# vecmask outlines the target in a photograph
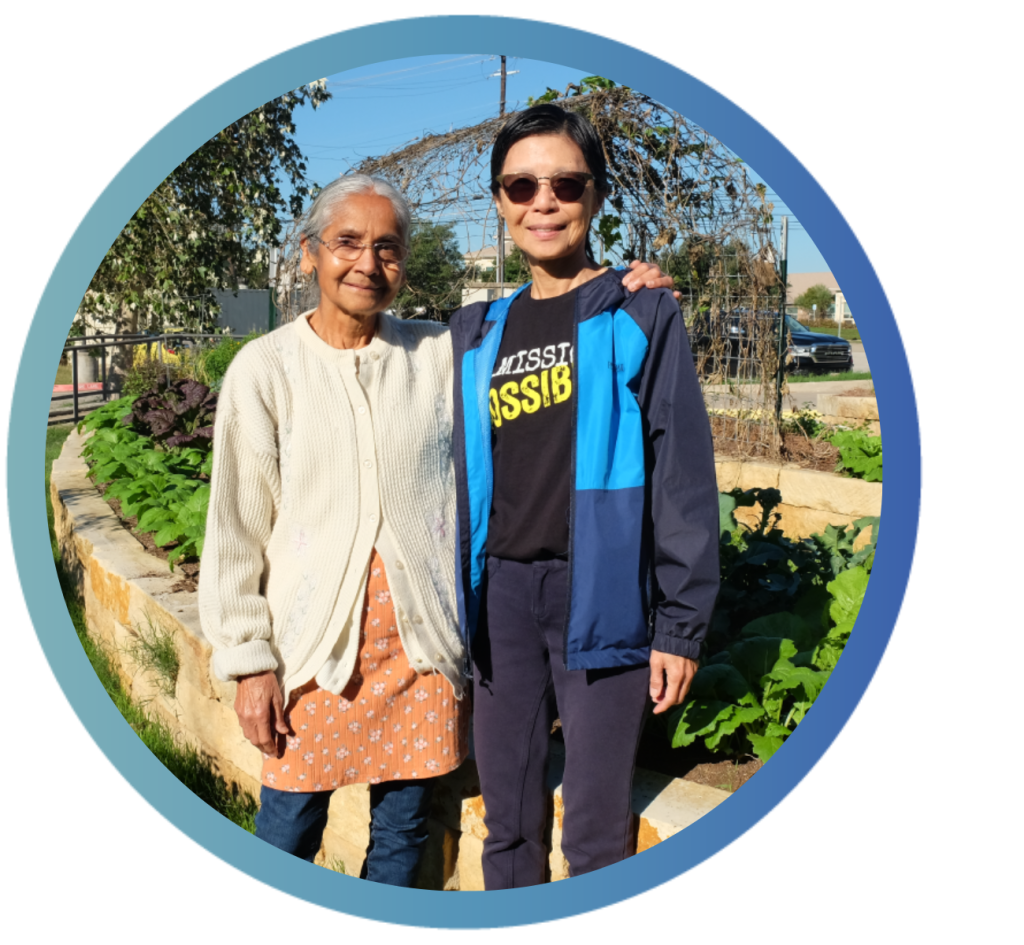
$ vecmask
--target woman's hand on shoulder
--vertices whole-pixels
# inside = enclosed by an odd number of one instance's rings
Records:
[[[284,717],[283,695],[274,670],[260,673],[239,677],[234,707],[245,736],[249,741],[267,755],[278,756],[278,734],[287,735],[289,730]]]
[[[643,288],[653,289],[664,288],[672,289],[674,284],[674,278],[664,273],[657,264],[635,260],[629,264],[630,271],[626,273],[622,280],[622,284],[628,291],[635,292]],[[681,293],[673,290],[673,295],[677,300],[681,298]]]
[[[654,714],[659,714],[684,701],[687,695],[698,668],[697,662],[688,658],[677,656],[652,649],[650,659],[651,678],[650,683],[650,695],[655,704]]]

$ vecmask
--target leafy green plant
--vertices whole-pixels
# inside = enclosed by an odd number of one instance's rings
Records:
[[[156,677],[159,690],[169,698],[174,698],[176,691],[176,684],[180,666],[180,661],[174,638],[174,632],[165,628],[153,625],[152,621],[147,620],[148,626],[146,630],[138,627],[128,629],[132,638],[125,650],[137,667],[144,672],[150,672]]]
[[[743,491],[737,489],[720,496],[720,522],[723,538],[720,546],[721,588],[707,643],[710,652],[718,652],[736,639],[742,627],[757,617],[793,609],[798,596],[819,578],[821,571],[818,550],[806,543],[787,538],[777,526],[780,516],[776,510],[782,499],[778,489],[754,489]],[[761,509],[760,520],[752,527],[739,525],[733,515],[737,507],[751,507],[757,504]]]
[[[848,640],[868,584],[868,571],[859,565],[843,572],[826,586],[832,602],[816,624],[795,613],[780,613],[757,618],[743,628],[738,639],[697,671],[687,703],[669,713],[673,747],[686,747],[701,738],[707,748],[734,754],[748,750],[764,762],[771,758],[811,708],[835,667]]]
[[[182,557],[201,555],[205,534],[205,522],[210,493],[209,478],[212,468],[212,452],[189,447],[160,451],[151,437],[141,435],[123,421],[130,419],[135,405],[127,398],[107,405],[92,413],[80,425],[80,429],[92,430],[94,434],[82,451],[90,466],[89,476],[99,485],[106,484],[105,497],[119,499],[124,517],[137,517],[139,531],[154,533],[154,543],[162,547],[174,544],[168,558],[170,568]]]
[[[863,430],[845,430],[837,433],[830,437],[830,442],[840,450],[840,460],[835,471],[870,482],[882,482],[882,445],[880,436],[874,436]]]
[[[863,564],[870,570],[873,562],[880,520],[877,516],[859,518],[851,525],[827,526],[824,533],[816,533],[808,539],[827,557],[833,576],[837,576],[847,569]],[[871,528],[871,539],[862,546],[859,550],[855,550],[855,545],[866,528]]]

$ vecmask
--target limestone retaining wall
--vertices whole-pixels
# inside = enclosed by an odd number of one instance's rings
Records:
[[[233,709],[235,685],[222,683],[208,671],[210,648],[199,623],[196,593],[173,589],[182,576],[148,553],[123,526],[89,480],[81,451],[85,438],[73,431],[52,468],[51,488],[56,534],[65,564],[81,588],[89,632],[108,650],[126,688],[177,734],[203,752],[225,779],[258,796],[261,753],[244,738]],[[430,837],[420,881],[425,888],[476,890],[483,889],[480,856],[486,830],[483,821],[484,810],[474,763],[470,759],[455,773],[440,778],[433,802]],[[729,797],[726,792],[639,770],[634,781],[633,807],[639,818],[638,850],[644,850],[680,831]],[[368,786],[360,785],[337,790],[332,799],[327,829],[318,861],[336,866],[340,861],[348,875],[359,875],[368,839]],[[171,697],[164,694],[152,672],[136,665],[130,653],[134,639],[157,630],[173,634],[181,664]],[[551,766],[550,853],[551,879],[556,880],[568,876],[560,845],[562,816],[561,781],[563,754],[555,742]]]
[[[882,485],[789,465],[752,462],[716,457],[716,474],[720,491],[727,492],[737,487],[745,490],[753,488],[777,488],[781,493],[783,503],[776,509],[781,515],[779,526],[787,536],[797,538],[823,531],[830,524],[837,525],[850,524],[858,518],[881,515]],[[760,506],[736,509],[736,519],[751,525],[760,518]]]

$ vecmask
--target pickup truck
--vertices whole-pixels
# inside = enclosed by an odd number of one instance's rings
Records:
[[[837,336],[810,331],[792,316],[786,316],[785,323],[789,338],[789,344],[787,350],[787,369],[792,372],[811,372],[816,373],[845,372],[853,370],[852,348],[849,342]]]
[[[756,352],[777,343],[778,314],[774,312],[740,310],[729,313],[721,312],[716,316],[700,313],[692,319],[688,329],[695,365],[702,377],[721,373],[731,377],[759,375]],[[787,335],[786,363],[787,371],[799,373],[818,373],[851,371],[853,364],[850,342],[836,336],[812,332],[791,316],[786,316],[785,324]]]

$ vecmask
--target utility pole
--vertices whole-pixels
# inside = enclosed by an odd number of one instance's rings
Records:
[[[507,78],[506,59],[506,55],[501,55],[500,86],[500,96],[499,117],[504,117],[506,106],[506,82]]]
[[[779,321],[777,354],[778,360],[776,386],[776,398],[775,413],[777,429],[781,429],[782,404],[782,392],[785,373],[785,351],[786,327],[785,322],[788,280],[788,215],[782,217],[780,272],[781,286],[779,309]]]
[[[499,287],[499,297],[504,297],[505,265],[505,228],[504,221],[499,214],[498,225],[498,232],[496,252],[496,277]],[[499,117],[504,117],[506,112],[506,86],[507,76],[517,74],[518,70],[513,70],[510,74],[507,70],[507,58],[505,54],[500,56],[501,65],[499,73],[491,74],[500,76],[500,90]]]
[[[505,225],[503,217],[499,214],[498,219],[496,257],[496,276],[499,287],[499,298],[504,298],[505,265],[505,244],[504,233]],[[507,78],[506,55],[501,55],[499,117],[504,117],[506,106],[506,84]]]

